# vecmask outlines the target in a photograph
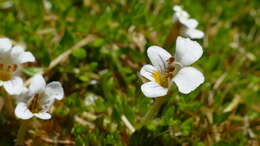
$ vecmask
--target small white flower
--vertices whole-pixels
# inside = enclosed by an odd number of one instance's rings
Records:
[[[24,89],[22,95],[16,98],[18,103],[15,110],[15,114],[18,118],[23,119],[29,119],[35,116],[38,118],[46,120],[51,118],[51,116],[48,112],[49,109],[56,99],[60,100],[64,97],[64,92],[62,86],[59,82],[52,82],[46,85],[46,83],[42,75],[35,75],[33,78],[29,87],[29,89],[25,90]]]
[[[171,56],[167,51],[160,47],[156,46],[152,46],[148,48],[147,53],[152,65],[148,64],[143,66],[140,72],[140,74],[151,81],[145,83],[140,87],[145,96],[153,98],[158,97],[165,96],[168,92],[168,91],[173,81],[177,86],[179,91],[184,94],[187,94],[194,90],[201,84],[204,82],[204,77],[201,72],[194,68],[189,66],[199,59],[202,55],[203,51],[201,46],[195,41],[193,41],[187,38],[178,37],[176,45],[176,53],[175,57]]]
[[[23,83],[22,79],[18,76],[16,75],[18,74],[21,67],[21,64],[28,62],[33,62],[36,60],[35,59],[31,52],[25,51],[24,52],[24,48],[18,45],[12,46],[12,41],[7,38],[0,38],[0,86],[3,86],[8,93],[12,95],[17,95],[21,93],[23,88]]]
[[[198,21],[194,19],[188,18],[190,17],[188,13],[181,8],[183,7],[176,5],[178,6],[174,6],[173,9],[175,12],[173,17],[173,21],[175,22],[177,21],[181,24],[183,25],[182,30],[183,34],[186,36],[191,38],[192,39],[200,39],[204,37],[204,33],[201,31],[195,28],[198,26]]]

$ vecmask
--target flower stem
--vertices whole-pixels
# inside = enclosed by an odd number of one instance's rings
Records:
[[[166,38],[165,43],[164,41],[163,47],[166,48],[170,47],[170,46],[177,38],[179,34],[180,36],[181,30],[181,25],[178,21],[176,22],[172,25],[172,26],[168,35]]]
[[[12,116],[13,116],[13,112],[14,110],[11,97],[10,98],[10,94],[9,96],[3,88],[2,87],[1,92],[2,93],[4,100],[4,104],[7,114],[7,115]]]
[[[7,113],[10,117],[11,116],[13,115],[14,107],[13,109],[13,104],[12,103],[9,95],[6,95],[5,98],[5,102]]]
[[[146,114],[142,120],[141,123],[138,128],[139,129],[141,128],[157,115],[161,107],[165,102],[167,98],[168,97],[159,97],[155,99],[155,101],[152,106]]]
[[[24,144],[26,134],[29,124],[29,120],[22,120],[21,122],[21,126],[20,127],[17,135],[16,142],[15,146],[23,146]]]

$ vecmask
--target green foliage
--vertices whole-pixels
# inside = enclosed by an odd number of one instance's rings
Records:
[[[2,7],[3,3],[10,0],[0,0],[0,36],[4,36],[26,45],[27,50],[31,51],[37,59],[36,63],[28,65],[23,71],[27,78],[43,70],[57,57],[83,40],[88,36],[92,36],[93,40],[85,45],[73,49],[71,55],[50,71],[44,76],[49,81],[56,80],[61,81],[64,87],[66,96],[63,100],[56,103],[53,112],[53,119],[49,121],[40,121],[36,123],[35,133],[30,132],[27,140],[39,141],[42,145],[47,142],[38,137],[42,135],[51,139],[66,140],[71,141],[77,145],[95,146],[108,145],[128,145],[132,146],[155,145],[193,145],[200,146],[213,145],[217,146],[248,145],[259,144],[260,98],[260,45],[259,0],[214,0],[210,1],[200,0],[195,1],[149,0],[145,1],[135,0],[49,0],[52,6],[49,11],[44,4],[45,0],[12,0],[12,6],[7,8]],[[152,104],[153,100],[145,97],[140,90],[142,82],[138,75],[142,65],[149,63],[145,50],[151,45],[158,45],[162,46],[172,25],[173,5],[180,4],[189,12],[192,17],[198,20],[200,29],[206,33],[205,39],[197,41],[203,46],[204,53],[202,57],[194,66],[203,72],[205,79],[205,83],[189,95],[182,95],[174,85],[172,95],[168,97],[167,103],[163,105],[157,117],[146,125],[131,135],[122,119],[122,115],[126,117],[133,126],[137,126]],[[2,108],[0,119],[0,127],[8,127],[8,130],[0,131],[0,135],[5,135],[6,139],[0,136],[0,145],[12,145],[20,121],[9,118]],[[240,102],[230,112],[223,112],[233,101],[236,96],[240,96]],[[167,50],[174,54],[175,46],[171,45]]]

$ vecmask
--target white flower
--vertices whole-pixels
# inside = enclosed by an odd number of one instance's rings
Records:
[[[176,53],[175,57],[171,56],[167,51],[160,47],[156,46],[152,46],[148,48],[147,53],[152,65],[148,64],[143,66],[140,72],[140,74],[151,81],[145,83],[140,87],[145,96],[153,98],[158,97],[164,96],[167,94],[170,87],[173,82],[177,85],[179,91],[184,94],[187,94],[194,90],[201,84],[204,82],[204,77],[201,72],[194,68],[189,66],[199,59],[202,55],[203,51],[201,46],[195,41],[193,41],[187,38],[178,37],[176,45]]]
[[[21,65],[22,64],[28,62],[34,62],[35,60],[34,56],[29,52],[25,51],[24,52],[24,48],[18,45],[12,46],[12,41],[7,38],[0,38],[0,86],[3,86],[8,93],[12,95],[17,95],[21,93],[23,88],[23,83],[22,79],[18,76],[17,75],[20,69]]]
[[[33,78],[29,87],[29,89],[25,90],[21,96],[17,97],[17,101],[18,103],[15,110],[15,114],[18,118],[23,119],[29,119],[35,116],[38,118],[46,120],[51,118],[51,116],[48,112],[49,108],[54,103],[55,99],[60,100],[64,97],[64,92],[62,86],[59,82],[52,82],[46,85],[46,83],[42,75],[35,75]]]
[[[188,18],[190,17],[188,13],[181,8],[183,7],[176,5],[178,6],[174,6],[173,9],[175,12],[173,17],[173,21],[175,22],[177,21],[185,27],[182,27],[182,31],[184,35],[191,38],[192,39],[200,39],[204,37],[204,33],[201,31],[195,28],[198,26],[198,21],[194,19]]]

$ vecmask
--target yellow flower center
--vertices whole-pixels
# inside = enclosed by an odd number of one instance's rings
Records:
[[[163,75],[161,72],[157,71],[156,71],[152,73],[152,77],[154,78],[155,82],[162,86],[162,87],[167,88],[168,88],[168,79],[167,75]]]
[[[7,81],[12,79],[15,71],[16,71],[17,67],[17,66],[16,64],[10,65],[9,65],[0,64],[0,81]]]

